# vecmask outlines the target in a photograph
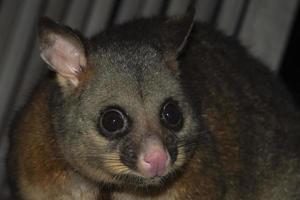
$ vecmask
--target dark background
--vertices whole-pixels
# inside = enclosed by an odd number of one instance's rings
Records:
[[[288,40],[288,44],[281,63],[280,66],[279,76],[283,79],[286,84],[288,88],[291,92],[297,103],[299,107],[300,105],[300,47],[300,15],[299,10],[300,12],[299,6],[295,17],[290,36]]]

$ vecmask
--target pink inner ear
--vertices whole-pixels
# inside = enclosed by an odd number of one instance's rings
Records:
[[[76,86],[78,83],[78,79],[77,77],[83,69],[81,68],[86,66],[86,60],[83,48],[81,46],[78,41],[66,38],[56,35],[52,35],[51,41],[51,45],[48,46],[41,50],[41,56],[46,63],[50,65],[52,69],[66,79],[72,82]]]

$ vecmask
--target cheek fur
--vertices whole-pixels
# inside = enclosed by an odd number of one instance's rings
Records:
[[[175,163],[177,159],[178,153],[178,145],[177,136],[176,138],[175,133],[171,133],[166,137],[166,141],[165,143],[167,144],[165,144],[170,156],[172,164],[173,163]]]
[[[118,153],[116,152],[112,153],[109,153],[104,156],[102,156],[102,164],[108,172],[112,175],[117,175],[122,174],[128,172],[129,168],[125,165],[124,165],[120,159],[120,157]]]
[[[137,164],[136,166],[139,149],[138,145],[131,140],[130,137],[125,137],[121,143],[120,146],[119,150],[120,152],[120,159],[122,162],[124,164],[130,168],[130,169],[135,170],[137,169]]]

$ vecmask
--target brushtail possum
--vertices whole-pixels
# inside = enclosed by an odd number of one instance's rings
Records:
[[[41,57],[55,73],[42,81],[12,126],[8,165],[13,191],[16,199],[29,200],[49,199],[54,200],[132,200],[136,199],[169,200],[254,200],[300,200],[300,129],[299,112],[282,85],[260,62],[253,58],[235,41],[214,30],[210,26],[194,22],[192,12],[181,17],[144,19],[139,19],[113,27],[89,39],[68,27],[44,17],[39,23],[39,43]]]

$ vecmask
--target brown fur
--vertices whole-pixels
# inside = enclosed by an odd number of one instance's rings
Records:
[[[55,198],[59,196],[63,199],[70,199],[71,194],[67,193],[77,193],[72,189],[80,190],[80,187],[86,187],[86,189],[81,192],[88,192],[77,199],[85,199],[96,198],[98,195],[98,186],[93,185],[93,183],[89,183],[84,186],[80,186],[84,181],[84,177],[78,177],[74,171],[65,161],[63,157],[58,150],[57,142],[53,136],[53,128],[49,122],[50,121],[49,104],[49,85],[44,82],[32,99],[32,102],[25,107],[24,111],[24,115],[17,129],[17,132],[22,133],[22,137],[15,140],[15,145],[19,147],[14,149],[9,156],[15,159],[14,160],[10,160],[9,165],[10,170],[17,174],[18,180],[13,180],[17,182],[16,191],[17,195],[25,199],[44,199],[44,196]],[[78,179],[78,186],[74,185],[74,179]],[[66,198],[62,198],[67,191]],[[105,193],[102,195],[106,197]]]

